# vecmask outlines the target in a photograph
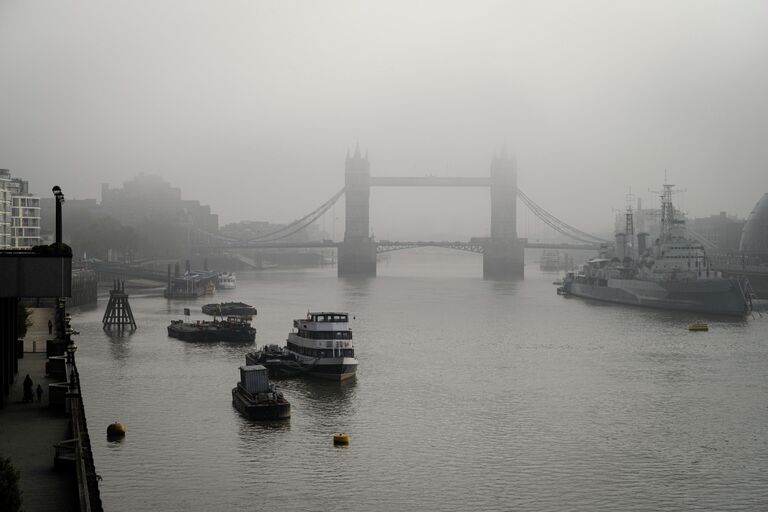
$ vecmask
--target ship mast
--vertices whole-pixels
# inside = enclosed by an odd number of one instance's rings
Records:
[[[672,188],[674,185],[665,183],[663,186],[663,191],[661,197],[661,213],[662,217],[661,222],[661,239],[665,241],[671,240],[672,236],[672,228],[674,224],[674,208],[672,202]]]
[[[673,193],[679,193],[686,190],[672,190],[675,185],[667,183],[666,169],[665,172],[665,179],[662,191],[653,191],[659,193],[661,198],[661,228],[660,239],[663,241],[670,241],[673,237],[673,229],[675,225],[684,224],[684,220],[675,220],[675,209],[672,202],[672,197]]]
[[[627,196],[627,204],[625,216],[625,248],[624,255],[635,259],[635,254],[634,250],[635,244],[634,226],[633,219],[633,212],[632,207],[633,195],[630,190]]]

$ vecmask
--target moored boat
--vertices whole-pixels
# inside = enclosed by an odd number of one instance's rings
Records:
[[[227,341],[230,342],[254,342],[256,331],[249,322],[239,317],[229,317],[225,320],[186,322],[182,320],[173,320],[167,329],[169,336],[175,338],[186,341],[207,342]]]
[[[245,357],[246,365],[261,365],[267,368],[270,376],[277,377],[290,377],[303,373],[306,369],[297,359],[295,355],[288,352],[286,348],[281,348],[274,344],[267,345],[256,351],[248,353]]]
[[[320,378],[339,381],[351,378],[355,375],[358,364],[355,354],[352,333],[348,323],[348,314],[336,312],[309,312],[306,318],[293,320],[294,330],[289,333],[285,349],[287,354],[291,354],[302,367],[303,373]]]
[[[232,389],[233,405],[242,415],[254,420],[277,420],[290,418],[291,408],[290,403],[286,400],[281,392],[277,390],[275,385],[269,382],[267,369],[260,365],[248,365],[239,367],[241,378],[236,387]]]
[[[247,304],[240,302],[227,302],[225,303],[213,303],[202,306],[202,312],[209,315],[216,316],[229,316],[252,317],[257,315],[257,309]]]
[[[222,272],[218,274],[218,282],[217,287],[220,289],[236,289],[236,277],[234,273],[226,272]]]
[[[661,234],[652,246],[646,246],[647,233],[639,233],[635,240],[631,208],[627,212],[626,233],[617,233],[615,247],[605,246],[600,256],[589,261],[580,272],[569,272],[559,293],[614,303],[665,309],[737,316],[743,316],[749,312],[751,302],[748,295],[749,286],[745,280],[724,278],[721,272],[713,270],[702,243],[686,237],[683,219],[676,219],[676,211],[672,204],[672,185],[663,185]]]

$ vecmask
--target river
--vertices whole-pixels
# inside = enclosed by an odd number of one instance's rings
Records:
[[[106,336],[100,325],[105,299],[95,309],[74,311],[78,362],[102,499],[107,510],[158,511],[265,510],[274,511],[491,510],[767,510],[768,498],[768,316],[739,320],[709,318],[710,332],[688,332],[686,325],[700,316],[608,305],[555,295],[554,274],[542,274],[535,264],[526,267],[526,280],[511,283],[483,281],[480,255],[422,248],[395,254],[380,264],[378,278],[365,280],[337,279],[334,267],[240,273],[236,290],[220,291],[214,300],[168,301],[152,293],[132,293],[130,302],[140,329],[123,338]],[[242,418],[232,407],[231,392],[250,345],[189,343],[166,337],[166,326],[189,306],[195,319],[202,319],[201,304],[238,299],[258,307],[256,344],[283,343],[293,321],[312,309],[349,311],[359,365],[356,379],[338,384],[298,379],[277,381],[292,404],[292,419],[284,424],[258,424]],[[123,442],[106,441],[105,427],[116,419],[128,427]],[[333,447],[332,432],[349,432],[349,447]]]

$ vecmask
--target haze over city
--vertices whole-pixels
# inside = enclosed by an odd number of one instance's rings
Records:
[[[224,223],[247,219],[287,222],[315,208],[343,186],[344,156],[357,143],[368,152],[373,176],[488,176],[491,157],[503,147],[517,158],[520,188],[556,215],[581,228],[606,233],[613,228],[613,208],[622,208],[629,187],[648,204],[668,169],[669,179],[688,191],[676,199],[693,217],[726,211],[744,218],[768,185],[768,103],[764,92],[768,89],[768,5],[764,2],[327,2],[33,2],[1,0],[0,15],[0,165],[29,180],[34,192],[46,197],[52,184],[60,184],[70,198],[98,197],[101,182],[117,186],[141,172],[157,174],[183,190],[184,197],[208,203]],[[377,238],[460,239],[488,234],[488,189],[376,189],[371,196],[371,227]],[[340,204],[335,236],[342,236],[343,217]],[[524,232],[525,216],[521,213],[517,226]]]

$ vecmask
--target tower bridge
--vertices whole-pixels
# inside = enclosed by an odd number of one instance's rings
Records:
[[[376,255],[379,247],[370,235],[370,188],[376,186],[411,187],[489,187],[491,199],[491,236],[482,245],[482,250],[474,250],[483,254],[483,276],[487,279],[523,278],[525,240],[518,239],[516,229],[517,189],[517,173],[515,160],[505,155],[494,157],[491,163],[490,178],[398,177],[371,177],[368,156],[362,156],[357,148],[352,156],[347,156],[345,164],[345,185],[346,217],[344,241],[340,244],[338,252],[338,276],[357,275],[376,276]]]
[[[339,276],[376,276],[378,253],[428,246],[449,248],[483,254],[483,275],[485,279],[514,279],[523,277],[524,248],[597,249],[604,240],[579,230],[555,217],[535,203],[517,187],[517,171],[515,159],[502,153],[491,160],[489,177],[385,177],[371,176],[369,159],[356,148],[354,154],[346,156],[344,188],[315,210],[294,222],[270,233],[245,241],[199,231],[190,234],[190,248],[248,249],[311,248],[334,248],[338,250],[337,267]],[[490,237],[474,238],[467,242],[459,241],[425,242],[377,241],[370,235],[370,187],[488,187],[491,194]],[[306,228],[331,208],[343,193],[345,197],[345,231],[343,241],[301,242],[283,241],[293,234]],[[532,243],[517,236],[517,197],[543,222],[577,243],[555,244]]]

